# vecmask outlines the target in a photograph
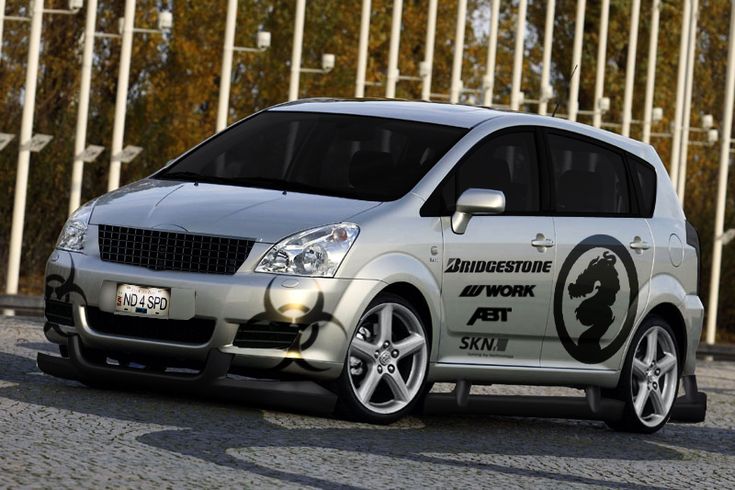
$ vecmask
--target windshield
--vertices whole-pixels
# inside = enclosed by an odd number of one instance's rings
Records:
[[[274,111],[260,113],[225,131],[156,174],[153,178],[238,185],[380,201],[395,200],[406,194],[447,151],[466,133],[465,129],[418,122],[351,115]]]

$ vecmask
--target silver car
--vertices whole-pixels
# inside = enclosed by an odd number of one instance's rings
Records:
[[[697,293],[699,257],[697,233],[687,222],[662,163],[651,146],[566,120],[465,106],[403,101],[359,101],[318,99],[278,105],[239,122],[172,161],[157,173],[86,203],[68,220],[46,267],[46,336],[60,346],[60,357],[39,353],[38,364],[45,372],[93,385],[154,386],[206,394],[232,392],[254,402],[290,403],[304,410],[331,398],[343,414],[372,422],[389,423],[432,400],[427,394],[433,382],[457,383],[449,399],[459,408],[472,406],[471,384],[559,385],[585,389],[583,412],[617,429],[654,433],[672,416],[691,421],[703,420],[707,397],[696,388],[695,357],[704,310]],[[542,403],[541,414],[557,414],[558,398]],[[687,394],[676,399],[681,379]]]

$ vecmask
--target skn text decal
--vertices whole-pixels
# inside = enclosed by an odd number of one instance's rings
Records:
[[[508,342],[508,338],[478,337],[465,336],[461,338],[460,350],[495,352],[505,352]]]

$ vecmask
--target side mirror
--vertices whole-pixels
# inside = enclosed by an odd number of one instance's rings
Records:
[[[456,209],[451,219],[452,230],[458,234],[464,234],[470,219],[475,215],[490,215],[503,213],[505,209],[505,196],[502,191],[487,189],[470,188],[463,192],[457,200]]]

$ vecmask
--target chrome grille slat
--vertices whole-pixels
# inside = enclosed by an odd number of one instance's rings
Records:
[[[108,225],[99,225],[98,240],[101,260],[105,261],[140,266],[155,270],[160,270],[233,275],[247,258],[254,241],[245,239],[154,230]]]

